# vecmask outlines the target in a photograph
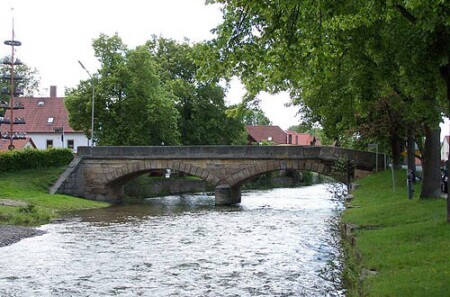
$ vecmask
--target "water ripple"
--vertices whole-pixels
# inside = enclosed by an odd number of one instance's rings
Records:
[[[0,296],[228,296],[343,296],[339,276],[339,248],[333,238],[333,230],[330,221],[342,207],[340,200],[333,198],[325,185],[294,189],[279,189],[243,193],[241,206],[226,208],[215,208],[213,197],[200,195],[178,197],[174,196],[148,200],[145,205],[127,205],[100,210],[93,210],[77,213],[77,219],[41,227],[48,232],[43,236],[26,239],[16,244],[3,248],[0,257]]]

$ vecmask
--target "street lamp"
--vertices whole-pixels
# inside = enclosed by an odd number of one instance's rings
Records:
[[[92,106],[91,111],[91,146],[93,146],[94,142],[94,103],[95,105],[94,96],[95,92],[94,81],[92,76],[82,63],[83,62],[79,61],[78,62],[81,66],[84,69],[91,79],[92,83],[92,97],[91,102]]]

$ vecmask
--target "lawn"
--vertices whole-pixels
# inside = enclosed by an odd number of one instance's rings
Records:
[[[49,186],[55,181],[65,168],[59,167],[57,168],[45,168],[29,170],[23,170],[16,172],[6,172],[0,173],[0,224],[27,225],[37,225],[47,223],[52,219],[57,217],[64,211],[92,208],[106,207],[109,204],[103,202],[99,202],[58,194],[52,195],[48,193]]]
[[[347,266],[355,271],[345,271],[347,278],[348,296],[450,296],[450,224],[446,222],[446,202],[445,198],[422,200],[418,198],[420,191],[420,184],[415,185],[415,194],[412,200],[407,199],[406,181],[405,172],[401,171],[396,172],[396,178],[395,193],[393,189],[391,173],[387,171],[382,173],[374,174],[358,181],[359,186],[353,193],[355,197],[342,217],[342,223],[357,225],[353,233],[356,239],[354,246],[347,245]]]

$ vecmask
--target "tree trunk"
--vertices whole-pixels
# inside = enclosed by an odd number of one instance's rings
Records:
[[[401,140],[398,134],[396,133],[392,133],[391,136],[391,142],[392,158],[394,169],[401,169],[402,164],[401,159],[402,146],[401,145]]]
[[[407,157],[408,173],[412,173],[413,177],[417,176],[416,175],[416,167],[415,158],[416,160],[415,153],[415,145],[414,136],[412,130],[413,129],[408,129],[407,148]],[[415,183],[415,177],[412,182]]]
[[[422,172],[423,177],[422,190],[420,196],[421,199],[436,197],[440,197],[440,178],[441,180],[440,171],[440,128],[430,128],[427,124],[425,127],[425,136],[426,138],[425,143],[424,154],[422,162]]]

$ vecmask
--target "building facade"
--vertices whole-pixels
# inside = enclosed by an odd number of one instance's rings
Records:
[[[15,102],[20,102],[24,108],[19,110],[14,110],[14,118],[19,117],[23,119],[25,123],[18,125],[13,125],[13,133],[25,133],[27,138],[31,138],[37,149],[56,148],[67,148],[72,149],[76,154],[78,146],[85,146],[89,145],[89,140],[84,133],[80,131],[76,131],[70,127],[68,120],[68,112],[65,106],[63,97],[56,97],[56,90],[52,88],[51,97],[33,97],[15,98]],[[10,133],[10,125],[2,124],[0,128],[1,133]],[[4,117],[9,118],[10,111],[6,111]],[[14,138],[13,142],[19,141]]]

